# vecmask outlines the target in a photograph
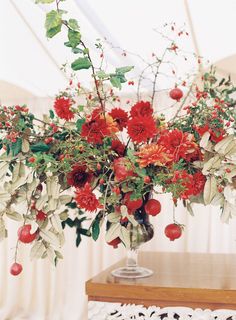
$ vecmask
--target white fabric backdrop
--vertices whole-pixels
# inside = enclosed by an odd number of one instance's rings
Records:
[[[12,277],[8,272],[13,260],[18,224],[12,220],[8,222],[9,236],[7,240],[0,244],[0,320],[21,320],[25,319],[36,320],[86,320],[86,312],[85,281],[124,256],[125,252],[122,248],[114,250],[104,243],[103,235],[96,243],[89,239],[85,238],[78,250],[75,246],[75,235],[72,229],[66,228],[66,243],[64,249],[64,260],[59,263],[57,268],[52,267],[47,260],[31,262],[28,256],[30,245],[21,245],[21,261],[24,269],[22,275],[18,277]],[[181,205],[176,209],[176,218],[178,222],[186,225],[185,231],[181,239],[171,242],[164,236],[163,232],[166,225],[172,222],[173,207],[169,196],[163,195],[159,197],[162,204],[162,211],[159,216],[152,220],[155,226],[155,238],[143,246],[143,250],[166,251],[201,252],[236,253],[236,220],[231,220],[229,225],[220,223],[220,213],[219,208],[196,205],[194,218],[189,215]],[[49,99],[28,99],[26,102],[34,113],[41,114],[47,110],[52,103]],[[1,101],[6,104],[11,104],[16,101]]]

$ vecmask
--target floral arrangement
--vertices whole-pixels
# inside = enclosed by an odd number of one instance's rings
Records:
[[[222,209],[222,220],[227,221],[236,211],[236,167],[235,110],[236,100],[232,97],[236,89],[229,79],[217,80],[213,69],[204,75],[198,85],[192,83],[185,95],[186,85],[185,81],[175,85],[168,91],[169,99],[179,106],[174,116],[168,121],[155,111],[154,99],[158,69],[164,60],[156,57],[153,65],[158,68],[154,76],[154,90],[150,99],[138,99],[135,103],[122,105],[119,98],[114,91],[121,88],[133,66],[121,67],[110,73],[93,65],[89,50],[83,42],[78,24],[75,19],[65,20],[62,16],[66,13],[58,7],[61,0],[37,0],[41,3],[56,3],[56,9],[49,12],[46,18],[47,37],[51,38],[61,31],[63,24],[68,30],[68,40],[65,44],[79,57],[70,65],[74,71],[85,69],[91,70],[95,90],[89,91],[72,79],[66,89],[59,93],[49,114],[42,119],[37,119],[26,106],[0,107],[1,148],[0,167],[0,177],[3,181],[0,192],[0,240],[7,236],[5,217],[20,221],[15,259],[10,271],[14,276],[22,272],[22,265],[18,262],[17,254],[19,243],[32,243],[31,258],[42,258],[47,257],[55,264],[61,257],[60,248],[64,242],[63,230],[66,225],[76,230],[76,245],[79,245],[82,236],[91,236],[94,240],[98,239],[102,225],[106,226],[106,242],[115,248],[122,242],[127,248],[132,247],[133,243],[148,240],[153,232],[148,221],[148,216],[155,216],[161,212],[161,204],[158,198],[158,193],[171,193],[174,206],[179,201],[183,201],[189,212],[193,215],[192,203],[220,205]],[[171,241],[178,238],[182,235],[183,226],[174,221],[165,228],[165,234]],[[176,54],[178,47],[172,40],[165,51]],[[96,44],[102,61],[105,58],[102,45]],[[145,223],[149,227],[147,239],[142,230]],[[131,244],[131,234],[134,226],[138,230]],[[131,79],[127,84],[134,85]],[[182,35],[183,31],[178,32],[178,36]],[[83,103],[78,102],[82,98]]]

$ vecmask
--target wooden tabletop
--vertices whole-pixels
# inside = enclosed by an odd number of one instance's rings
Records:
[[[151,269],[155,272],[152,277],[134,280],[115,278],[110,274],[110,271],[125,264],[125,260],[123,260],[97,275],[86,283],[86,290],[89,300],[128,303],[142,304],[146,306],[157,305],[161,307],[170,306],[183,306],[195,308],[206,308],[217,309],[221,308],[228,309],[236,309],[236,255],[224,254],[167,253],[145,252],[140,254],[139,261],[140,265]]]

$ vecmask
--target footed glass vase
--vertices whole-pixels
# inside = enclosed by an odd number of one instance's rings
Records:
[[[148,277],[152,275],[153,271],[138,264],[138,250],[140,245],[152,239],[154,234],[153,226],[150,224],[147,214],[135,213],[135,220],[137,221],[137,225],[129,223],[126,226],[129,231],[130,237],[130,246],[127,250],[126,266],[115,269],[111,273],[114,277],[134,279]]]

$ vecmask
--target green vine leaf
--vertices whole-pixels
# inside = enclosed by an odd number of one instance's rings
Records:
[[[47,12],[45,24],[46,31],[46,35],[48,38],[52,38],[53,37],[58,33],[61,31],[62,23],[61,14],[54,10],[53,10],[48,13]]]
[[[75,71],[81,70],[84,69],[89,69],[92,65],[89,59],[87,58],[79,58],[75,60],[71,65],[72,69]]]
[[[69,19],[68,22],[68,26],[72,29],[78,31],[80,29],[78,23],[76,19]]]
[[[68,36],[69,42],[72,48],[76,48],[76,46],[80,43],[81,37],[81,36],[80,32],[69,29],[68,32]]]

